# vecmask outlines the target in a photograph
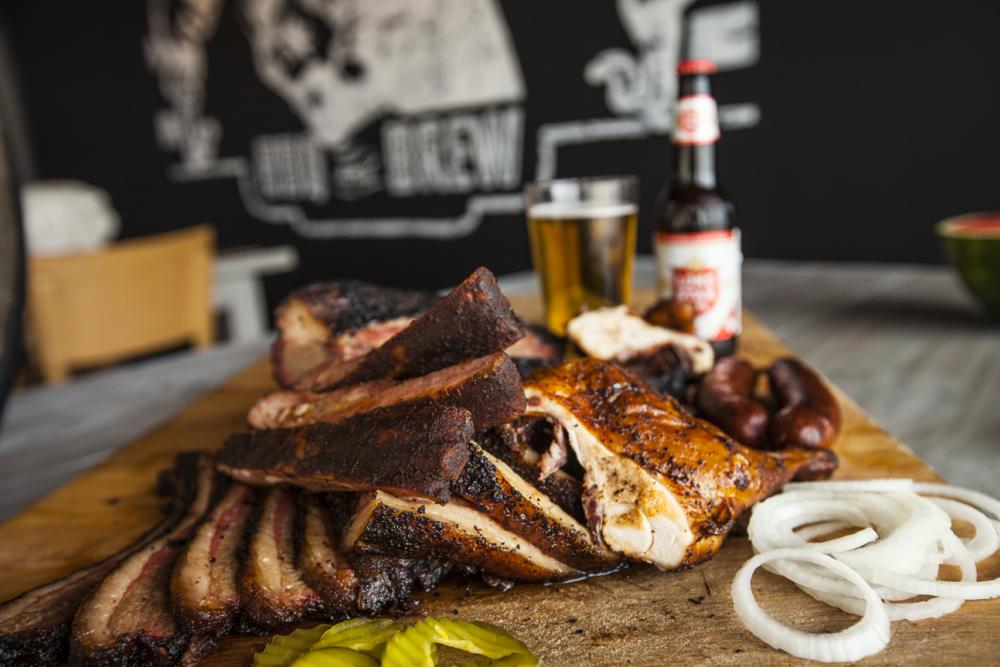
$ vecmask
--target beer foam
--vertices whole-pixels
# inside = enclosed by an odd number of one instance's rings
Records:
[[[637,214],[637,205],[629,203],[588,202],[557,202],[534,203],[528,210],[529,218],[560,219],[611,218]]]

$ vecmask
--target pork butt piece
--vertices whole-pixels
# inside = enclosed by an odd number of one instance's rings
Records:
[[[99,562],[71,573],[55,581],[36,587],[0,605],[0,665],[53,665],[65,663],[68,653],[68,639],[73,616],[85,596],[122,560],[143,548],[170,530],[184,514],[188,503],[193,499],[196,483],[198,454],[185,453],[178,456],[173,470],[161,475],[160,491],[172,495],[163,519],[132,544]]]
[[[583,468],[583,504],[593,531],[609,548],[629,558],[649,562],[662,569],[687,568],[716,554],[738,517],[748,507],[775,492],[796,476],[828,475],[836,467],[837,457],[830,451],[787,450],[782,452],[764,452],[739,445],[713,425],[692,416],[674,399],[656,394],[643,382],[612,363],[587,358],[571,360],[559,366],[538,371],[524,384],[529,406],[525,420],[535,417],[556,423]]]
[[[261,508],[254,532],[251,536],[240,581],[240,594],[250,630],[258,631],[294,623],[321,611],[323,606],[319,595],[305,583],[297,566],[295,557],[296,503],[295,490],[277,487],[266,492],[261,504]]]
[[[437,300],[433,292],[388,288],[352,280],[343,280],[313,284],[292,292],[277,309],[275,316],[278,335],[272,347],[272,368],[275,379],[282,386],[289,387],[306,372],[326,362],[347,362],[362,356],[391,338],[408,326],[413,318]]]
[[[298,565],[305,581],[320,597],[327,614],[333,616],[345,614],[377,615],[383,613],[403,613],[409,609],[412,592],[418,586],[426,591],[432,590],[449,569],[449,565],[440,561],[345,553],[340,539],[349,511],[357,502],[352,494],[317,494],[303,494],[298,555]]]
[[[357,552],[401,557],[439,559],[478,569],[501,578],[522,581],[543,581],[564,579],[579,576],[583,572],[548,555],[527,540],[507,530],[488,516],[474,509],[459,499],[440,505],[395,497],[380,490],[364,496],[344,533],[344,548]]]
[[[208,510],[213,495],[221,479],[215,473],[211,455],[200,455],[197,464],[197,485],[194,498],[181,519],[171,530],[121,561],[86,598],[76,611],[71,630],[70,660],[73,664],[90,665],[125,664],[167,665],[176,663],[184,651],[190,638],[177,623],[171,609],[169,586],[172,569],[186,542]]]
[[[354,415],[390,406],[449,405],[470,411],[477,432],[507,422],[524,413],[525,401],[520,376],[514,363],[503,353],[496,353],[442,369],[424,376],[396,383],[382,380],[324,393],[291,391],[278,391],[264,396],[255,403],[248,416],[248,425],[257,430],[294,427],[321,422],[336,423]]]
[[[452,485],[453,493],[459,496],[475,509],[490,517],[505,529],[523,538],[546,554],[569,566],[585,572],[597,572],[609,570],[621,560],[617,555],[595,543],[586,527],[580,523],[519,475],[509,466],[474,443],[469,443],[469,460],[462,474]]]
[[[362,414],[334,424],[319,423],[290,429],[278,429],[230,436],[218,458],[219,470],[237,480],[254,485],[291,484],[314,491],[363,491],[379,489],[446,502],[450,495],[450,485],[461,473],[468,459],[468,443],[474,432],[472,417],[466,409],[431,403],[414,407],[407,406],[386,408]]]
[[[230,629],[240,608],[238,577],[240,570],[240,557],[254,510],[255,498],[253,488],[235,482],[197,530],[174,567],[170,588],[174,611],[180,625],[186,632],[221,635]]]
[[[523,328],[488,268],[480,267],[449,293],[435,302],[408,326],[390,339],[362,356],[350,360],[332,359],[303,374],[294,384],[297,389],[323,391],[374,380],[387,378],[400,380],[420,376],[467,360],[502,351],[525,335]]]

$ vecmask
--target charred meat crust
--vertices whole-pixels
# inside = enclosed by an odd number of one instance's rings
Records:
[[[294,385],[299,389],[326,390],[382,378],[405,379],[419,376],[474,358],[502,351],[525,335],[522,326],[489,270],[480,267],[448,294],[437,301],[400,333],[362,357],[345,363],[334,360],[303,375]]]
[[[297,563],[305,581],[319,596],[327,612],[333,614],[354,612],[361,581],[340,546],[339,533],[335,526],[333,514],[321,494],[302,494],[299,500],[301,517],[296,530],[298,546]]]
[[[180,626],[190,634],[224,634],[230,629],[240,608],[238,577],[241,565],[240,560],[254,508],[254,492],[250,487],[237,483],[231,485],[228,491],[197,530],[175,566],[171,581],[171,595],[174,612]]]
[[[36,587],[0,605],[0,665],[52,665],[64,663],[68,655],[68,639],[73,616],[88,592],[95,586],[121,561],[169,531],[182,515],[194,492],[198,455],[186,453],[178,455],[173,468],[162,473],[158,479],[158,494],[170,496],[164,518],[132,544],[94,564],[71,573],[55,581]]]
[[[404,327],[409,319],[428,307],[437,298],[433,293],[382,287],[352,280],[345,280],[309,285],[290,294],[277,309],[275,319],[279,335],[272,346],[272,368],[276,381],[283,386],[289,386],[305,372],[329,360],[366,352],[365,345],[376,346],[386,339],[380,328],[381,323],[397,319]],[[371,329],[356,340],[355,334],[365,329]],[[399,329],[398,325],[390,328],[394,334]]]
[[[425,406],[431,404],[464,408],[470,412],[476,429],[483,430],[509,421],[524,413],[525,401],[520,377],[512,361],[503,352],[465,362],[396,384],[379,381],[325,393],[278,391],[259,399],[248,415],[248,422],[253,429],[287,428],[320,422],[336,423],[354,415],[392,406]]]
[[[523,443],[518,443],[516,434],[510,426],[506,425],[478,433],[475,440],[483,449],[502,461],[523,478],[560,507],[564,511],[579,522],[586,522],[581,500],[582,486],[578,479],[562,471],[556,471],[542,479],[539,454]]]
[[[266,491],[260,503],[255,530],[248,545],[247,554],[240,580],[240,594],[246,619],[245,629],[259,631],[294,623],[323,610],[320,598],[303,580],[295,560],[296,503],[294,490],[278,487]]]
[[[219,483],[211,456],[204,453],[198,457],[197,487],[195,495],[182,518],[172,530],[121,561],[84,600],[76,612],[71,631],[70,662],[82,665],[175,664],[188,644],[189,636],[181,630],[174,619],[169,600],[169,580],[173,566],[186,542],[208,509]]]
[[[549,581],[579,576],[582,572],[546,555],[528,542],[504,529],[491,519],[458,501],[442,506],[427,505],[394,497],[381,491],[364,497],[345,533],[345,546],[357,552],[416,558],[427,558],[447,560],[459,565],[480,569],[500,577],[523,581]]]
[[[474,443],[469,443],[469,460],[461,477],[452,484],[453,492],[469,503],[472,507],[493,519],[507,530],[524,538],[542,551],[563,563],[582,571],[592,572],[609,569],[619,561],[615,555],[602,549],[595,544],[586,528],[535,489],[501,461],[491,456]]]
[[[386,408],[359,415],[335,424],[318,423],[293,429],[280,429],[230,436],[218,458],[219,469],[226,474],[249,484],[266,485],[283,482],[318,491],[361,491],[379,488],[446,502],[450,494],[450,483],[460,475],[468,457],[467,445],[474,432],[472,417],[466,409],[431,404],[423,406]]]

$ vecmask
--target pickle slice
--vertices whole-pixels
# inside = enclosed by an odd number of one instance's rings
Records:
[[[309,651],[312,645],[331,627],[327,623],[310,628],[300,628],[287,635],[278,635],[273,637],[263,650],[255,654],[252,665],[265,667],[287,667],[302,655]]]
[[[436,667],[436,644],[444,645],[491,659],[494,666],[513,667],[537,667],[541,663],[525,645],[501,628],[485,623],[432,618],[427,618],[392,637],[387,644],[382,659],[382,667]]]
[[[313,649],[293,662],[291,667],[379,667],[379,661],[373,657],[355,650],[339,647],[330,647],[322,649]]]
[[[329,628],[311,648],[320,649],[330,647],[346,648],[371,654],[376,657],[380,656],[385,643],[398,632],[404,629],[402,625],[390,619],[382,618],[375,619],[353,619],[339,623]]]

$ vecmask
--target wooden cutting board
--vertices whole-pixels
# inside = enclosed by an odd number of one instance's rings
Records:
[[[578,583],[547,586],[519,585],[509,592],[498,592],[477,584],[448,583],[420,600],[427,613],[490,621],[509,629],[543,657],[546,666],[707,664],[726,665],[762,665],[793,664],[798,661],[761,643],[744,629],[734,615],[728,589],[734,573],[752,553],[745,537],[731,537],[714,560],[683,573],[661,573],[647,566]],[[190,449],[216,449],[230,432],[244,429],[244,417],[252,401],[273,386],[268,362],[264,359],[193,404],[165,424],[0,526],[0,600],[96,561],[132,541],[157,519],[159,502],[152,492],[157,471],[168,466],[175,452]],[[959,611],[944,618],[916,623],[894,622],[891,646],[863,664],[915,664],[953,665],[996,664],[1000,640],[1000,599],[966,603]],[[837,478],[906,477],[935,480],[936,474],[910,450],[878,426],[842,394],[844,430],[834,447],[842,460]],[[811,600],[785,581],[763,572],[754,578],[754,588],[764,609],[811,632],[837,630],[850,624],[853,618]],[[791,352],[752,317],[747,317],[740,353],[760,365]],[[203,661],[207,665],[244,665],[263,642],[260,638],[228,638],[220,650]],[[533,320],[541,313],[535,300],[513,299],[518,312]],[[980,579],[1000,577],[1000,557],[980,565]]]

